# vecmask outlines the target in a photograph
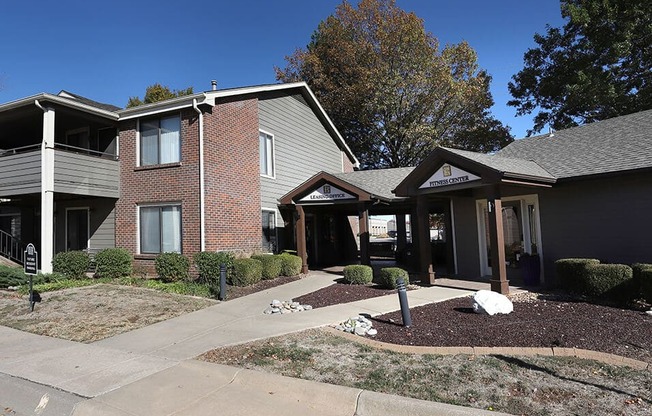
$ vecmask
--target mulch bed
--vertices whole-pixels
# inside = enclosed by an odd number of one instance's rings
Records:
[[[288,277],[284,276],[269,280],[263,280],[255,284],[245,287],[240,287],[227,285],[227,294],[226,301],[231,300],[265,290],[301,279],[301,275],[297,276],[292,276]]]
[[[514,312],[506,315],[489,316],[474,313],[472,309],[472,298],[465,297],[418,307],[411,309],[412,324],[410,328],[403,327],[400,311],[371,318],[374,326],[378,331],[375,340],[402,345],[435,346],[520,347],[558,347],[586,349],[619,355],[652,363],[652,317],[641,311],[629,310],[577,301],[566,301],[535,299],[514,302]]]
[[[402,345],[431,346],[520,347],[557,347],[586,349],[619,355],[652,363],[652,317],[644,312],[590,303],[555,294],[538,295],[532,293],[513,297],[514,310],[511,314],[490,316],[473,313],[472,307],[473,301],[470,297],[454,299],[411,309],[412,325],[409,329],[402,326],[401,312],[397,311],[372,318],[373,324],[378,331],[375,340]],[[383,289],[378,286],[364,286],[338,283],[293,300],[316,307],[322,307],[396,293],[396,290]]]
[[[395,289],[384,289],[376,285],[353,285],[346,283],[340,282],[314,292],[298,297],[293,300],[302,304],[306,304],[310,305],[314,308],[329,306],[336,304],[345,303],[396,293]]]

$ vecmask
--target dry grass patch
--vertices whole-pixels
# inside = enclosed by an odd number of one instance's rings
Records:
[[[652,411],[652,372],[611,366],[593,361],[562,357],[451,356],[404,354],[373,348],[321,330],[310,330],[299,333],[241,345],[213,350],[199,357],[203,360],[289,376],[427,400],[436,401],[515,414],[540,415],[649,415]]]
[[[65,289],[41,294],[43,302],[36,304],[34,312],[30,313],[28,297],[8,292],[0,292],[0,325],[6,326],[25,331],[80,342],[89,343],[139,328],[213,305],[218,302],[209,299],[164,293],[155,290],[136,287],[100,284],[95,286]]]

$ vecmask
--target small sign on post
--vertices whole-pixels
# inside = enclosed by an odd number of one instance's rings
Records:
[[[37,274],[38,266],[38,254],[33,244],[29,243],[26,248],[24,255],[24,273],[29,275],[29,293],[30,311],[33,311],[35,302],[33,288],[33,276]]]

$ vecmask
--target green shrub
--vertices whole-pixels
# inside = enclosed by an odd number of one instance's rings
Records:
[[[118,278],[131,275],[133,271],[133,259],[130,253],[125,248],[108,248],[98,252],[95,256],[96,273],[99,277],[114,278]]]
[[[16,267],[11,267],[3,265],[0,265],[0,288],[6,288],[12,286],[19,286],[27,283],[29,278],[28,275],[25,275],[22,268]]]
[[[560,284],[565,289],[571,292],[582,293],[585,291],[586,283],[587,267],[590,265],[595,265],[599,264],[599,260],[595,259],[573,258],[556,260],[555,262],[556,274]]]
[[[219,282],[220,276],[220,266],[225,263],[227,270],[227,280],[232,271],[235,257],[233,253],[229,252],[201,252],[196,254],[192,257],[197,268],[200,283],[212,285]]]
[[[301,257],[291,254],[287,253],[283,253],[277,256],[281,259],[281,269],[280,276],[296,276],[301,273],[302,265],[302,261]]]
[[[162,253],[157,256],[155,260],[155,270],[161,280],[165,282],[171,282],[183,280],[189,278],[189,273],[190,263],[188,258],[179,253],[171,252]]]
[[[283,261],[280,255],[262,254],[264,255],[255,255],[250,258],[261,261],[262,265],[262,279],[268,280],[278,278],[281,274]]]
[[[652,303],[652,268],[645,268],[639,272],[638,281],[638,285],[640,292],[643,297],[647,302]]]
[[[403,278],[406,285],[409,284],[409,276],[407,271],[403,269],[396,267],[390,267],[386,268],[382,268],[380,271],[379,278],[381,286],[388,289],[397,289],[397,282],[399,278]]]
[[[362,265],[350,265],[345,267],[343,271],[344,275],[344,280],[351,284],[357,284],[362,285],[371,283],[373,279],[373,271],[370,266]]]
[[[640,263],[636,263],[631,265],[633,272],[633,278],[636,284],[640,286],[642,277],[642,273],[646,270],[652,270],[652,264]]]
[[[88,271],[90,263],[90,258],[87,252],[81,251],[69,251],[57,253],[52,260],[53,271],[64,275],[70,279],[80,279],[85,277],[85,273]]]
[[[613,300],[626,300],[634,295],[632,281],[632,268],[627,265],[619,264],[590,264],[587,269],[584,293],[588,295],[605,298],[607,297]]]
[[[262,271],[263,267],[261,261],[250,258],[242,258],[234,260],[233,272],[229,279],[229,283],[234,286],[248,286],[260,282],[262,278]]]

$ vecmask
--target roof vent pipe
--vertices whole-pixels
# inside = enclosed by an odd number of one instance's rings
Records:
[[[212,91],[216,91],[217,89],[217,80],[211,80],[211,87]]]
[[[549,132],[548,136],[550,137],[554,137],[554,132],[553,128],[549,126]]]

